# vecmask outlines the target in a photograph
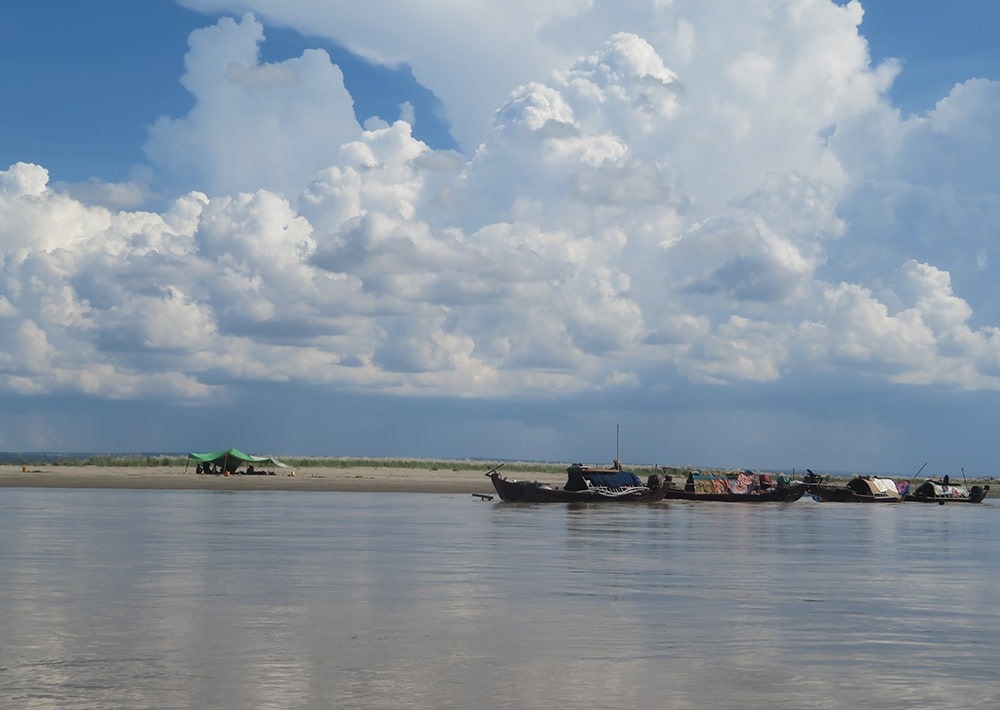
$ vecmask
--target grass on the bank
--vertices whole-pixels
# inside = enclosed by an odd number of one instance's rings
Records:
[[[291,468],[384,468],[426,470],[489,470],[495,463],[482,461],[378,458],[308,457],[276,457]],[[188,457],[172,455],[140,455],[98,454],[78,456],[66,455],[39,455],[24,454],[10,457],[10,464],[43,464],[53,466],[138,467],[183,467],[189,463]],[[514,472],[563,473],[568,464],[532,463],[519,463],[505,462],[502,470]]]
[[[484,473],[499,463],[475,460],[450,460],[383,458],[303,457],[282,457],[278,459],[292,468],[338,468],[342,469],[365,468],[387,468],[437,471],[442,470],[463,471],[483,469]],[[95,454],[82,456],[58,455],[45,455],[39,456],[23,455],[12,457],[10,464],[42,464],[54,466],[137,467],[183,467],[189,464],[187,456],[165,455],[133,455]],[[564,474],[568,463],[520,462],[503,462],[501,472],[513,474],[533,473],[554,474]],[[629,468],[638,473],[651,472],[655,469],[677,475],[688,472],[686,468],[656,468],[652,466],[638,466]]]

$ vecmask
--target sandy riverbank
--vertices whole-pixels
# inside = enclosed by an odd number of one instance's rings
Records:
[[[241,475],[227,476],[195,474],[193,467],[175,466],[104,466],[90,465],[0,464],[0,487],[160,489],[171,490],[274,490],[453,493],[459,494],[494,493],[491,482],[484,476],[487,466],[444,466],[437,468],[374,466],[309,466],[293,469],[275,469],[276,475]],[[510,479],[535,480],[561,487],[566,481],[564,472],[518,470],[514,472],[501,471]],[[984,483],[970,478],[969,483]],[[996,483],[990,478],[985,483]]]
[[[456,493],[493,493],[492,483],[485,476],[485,467],[469,470],[372,467],[337,468],[309,467],[294,469],[294,477],[289,470],[276,469],[276,475],[245,475],[225,476],[196,474],[192,468],[164,466],[149,467],[135,466],[56,466],[32,465],[25,468],[19,465],[0,465],[0,487],[110,488],[188,490],[277,490]],[[559,485],[565,482],[565,476],[548,473],[517,473],[516,478],[537,480]]]

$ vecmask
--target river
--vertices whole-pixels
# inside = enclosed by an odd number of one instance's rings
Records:
[[[760,505],[676,502],[631,506],[516,505],[458,495],[373,493],[6,489],[0,492],[0,708],[436,708],[947,708],[1000,706],[1000,686],[994,662],[1000,655],[995,593],[1000,577],[997,548],[1000,519],[995,504],[968,505],[792,503]]]

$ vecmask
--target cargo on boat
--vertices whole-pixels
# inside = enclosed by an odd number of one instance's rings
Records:
[[[942,479],[928,479],[907,494],[905,501],[945,504],[945,503],[980,503],[987,496],[990,489],[990,485],[979,485],[953,484],[947,476]]]
[[[808,487],[805,483],[791,480],[788,476],[754,472],[746,470],[740,472],[707,474],[699,472],[690,472],[683,486],[675,484],[669,475],[665,498],[669,500],[679,500],[756,503],[761,502],[794,502],[804,495]]]
[[[826,482],[808,485],[809,493],[815,500],[825,502],[897,503],[902,501],[903,497],[898,488],[895,480],[885,477],[866,475],[858,475],[843,485],[831,484]]]

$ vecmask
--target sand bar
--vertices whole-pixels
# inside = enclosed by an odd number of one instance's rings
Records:
[[[494,493],[492,485],[485,475],[486,467],[473,469],[362,467],[307,467],[290,470],[275,469],[275,475],[237,475],[229,476],[197,474],[190,468],[166,466],[92,466],[0,465],[0,487],[157,489],[176,490],[271,490],[460,493]],[[565,476],[548,473],[518,473],[515,478],[535,480],[561,485],[565,482]]]

